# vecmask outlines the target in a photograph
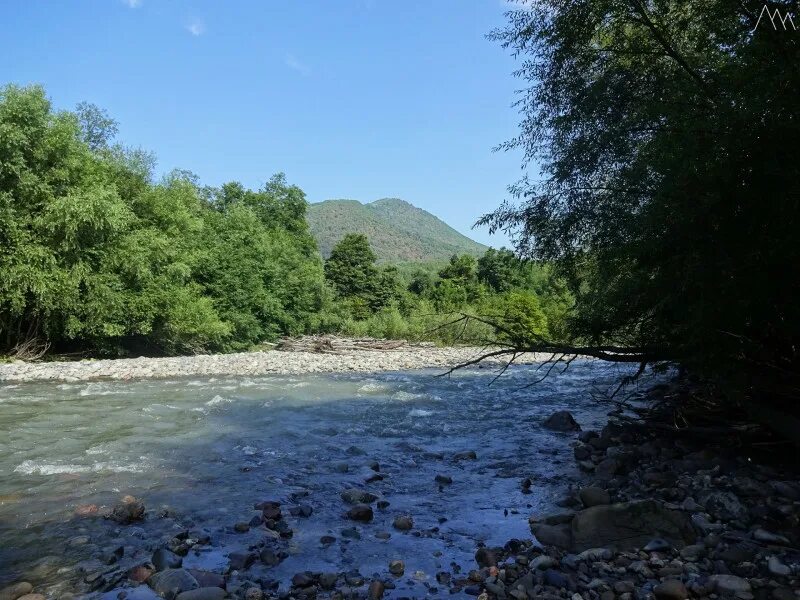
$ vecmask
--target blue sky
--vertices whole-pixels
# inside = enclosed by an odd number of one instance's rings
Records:
[[[514,59],[483,35],[504,22],[502,0],[264,0],[223,2],[206,0],[78,0],[70,2],[3,1],[0,7],[0,82],[43,83],[57,108],[71,108],[82,99],[106,108],[120,124],[119,141],[156,152],[161,173],[177,167],[194,171],[203,183],[214,185],[235,179],[257,188],[278,170],[305,190],[311,203],[334,197],[368,201],[387,196],[400,197],[436,214],[461,231],[482,242],[500,246],[506,241],[483,230],[469,230],[473,222],[507,197],[505,187],[520,177],[520,154],[494,153],[491,148],[516,134],[517,114],[511,106],[518,83],[513,79]]]

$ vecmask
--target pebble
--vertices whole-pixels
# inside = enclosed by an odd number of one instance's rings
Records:
[[[405,563],[401,560],[392,560],[389,564],[389,571],[391,574],[399,576],[404,574],[405,568]]]
[[[289,352],[273,350],[258,352],[150,358],[146,357],[119,359],[35,362],[16,361],[0,365],[0,381],[66,381],[73,382],[100,379],[122,380],[192,376],[223,376],[271,374],[293,374],[332,372],[377,372],[452,366],[466,362],[490,349],[479,347],[437,347],[409,344],[391,352],[365,352],[357,350],[328,354],[309,352]],[[516,364],[530,364],[543,359],[546,355],[527,353],[516,358]],[[504,364],[504,357],[493,357],[484,361],[487,365]]]
[[[393,527],[400,531],[410,531],[413,527],[413,521],[412,517],[406,515],[402,515],[395,518],[393,522]]]
[[[373,509],[367,504],[357,504],[347,512],[347,517],[352,520],[367,523],[371,522],[373,519]]]
[[[770,573],[776,576],[787,576],[791,574],[791,569],[786,565],[781,562],[779,558],[775,556],[771,556],[768,560],[768,569]]]

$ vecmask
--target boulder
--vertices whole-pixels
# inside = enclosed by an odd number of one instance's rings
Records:
[[[577,513],[571,523],[571,550],[578,552],[591,548],[606,547],[622,551],[632,550],[642,547],[655,537],[663,538],[679,549],[686,545],[687,540],[691,540],[692,532],[687,515],[679,511],[667,510],[654,501],[647,500],[590,507]]]
[[[572,544],[571,527],[567,524],[555,525],[551,525],[544,523],[536,523],[531,525],[531,531],[538,541],[543,545],[551,545],[563,549],[567,549],[571,548]]]
[[[580,489],[579,496],[584,506],[588,508],[595,506],[610,504],[610,494],[605,490],[601,488],[593,486],[591,486]]]
[[[581,430],[580,426],[569,411],[562,410],[556,412],[551,415],[543,422],[543,426],[548,429],[565,432]]]

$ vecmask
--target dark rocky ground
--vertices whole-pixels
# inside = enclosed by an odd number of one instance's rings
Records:
[[[561,513],[530,516],[532,539],[508,541],[502,548],[476,547],[473,569],[460,569],[456,564],[436,575],[436,584],[428,584],[424,594],[432,598],[455,595],[518,600],[567,598],[571,600],[682,600],[686,598],[736,598],[740,600],[800,600],[800,485],[796,447],[779,443],[765,458],[761,447],[730,438],[688,437],[611,423],[598,432],[582,430],[567,412],[551,415],[544,425],[574,438],[574,456],[586,478],[560,501]],[[235,523],[236,531],[262,527],[267,535],[261,544],[230,554],[224,573],[183,568],[183,556],[210,543],[210,536],[201,530],[175,528],[167,544],[142,561],[141,550],[123,543],[86,562],[80,591],[46,595],[66,600],[82,595],[133,600],[221,600],[226,597],[248,600],[268,598],[377,598],[402,595],[396,583],[410,576],[401,560],[391,561],[384,574],[297,572],[289,590],[279,590],[277,582],[251,575],[254,565],[278,565],[286,556],[280,546],[294,535],[284,516],[303,517],[312,510],[299,496],[286,505],[268,499],[254,505],[261,514],[248,523]],[[346,515],[353,523],[368,522],[381,507],[379,498],[362,490],[348,490],[341,495]],[[128,496],[105,517],[117,523],[122,532],[132,531],[147,514],[142,502]],[[46,600],[24,581],[0,590],[0,600]],[[394,529],[415,533],[412,517],[397,517]],[[89,516],[98,509],[89,505],[79,509]],[[528,480],[519,482],[524,489],[536,484]]]

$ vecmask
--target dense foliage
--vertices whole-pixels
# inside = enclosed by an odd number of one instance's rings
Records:
[[[763,1],[694,0],[690,1],[542,0],[508,12],[509,24],[491,35],[521,58],[518,75],[528,84],[518,102],[522,117],[520,134],[506,146],[523,150],[527,160],[539,163],[541,180],[523,180],[513,188],[523,202],[505,205],[485,220],[493,226],[517,232],[517,247],[523,254],[557,262],[576,296],[576,313],[569,326],[573,339],[599,346],[621,347],[633,361],[674,360],[746,392],[756,386],[778,403],[795,400],[800,382],[800,310],[796,301],[800,288],[800,245],[797,240],[800,133],[800,35],[763,16]],[[796,2],[776,1],[767,6],[800,22]]]
[[[102,110],[83,104],[76,113],[54,112],[42,89],[7,86],[0,93],[0,348],[6,351],[34,343],[107,352],[133,351],[181,352],[243,348],[279,334],[303,331],[309,326],[311,314],[318,311],[323,294],[322,265],[305,222],[305,202],[302,192],[278,176],[257,193],[233,183],[216,190],[199,189],[191,174],[176,172],[158,182],[152,182],[153,159],[147,154],[111,144],[116,125]]]
[[[494,329],[477,321],[468,327],[449,323],[462,312],[480,313],[508,324],[506,336],[514,337],[527,327],[542,332],[554,330],[570,301],[564,291],[553,287],[544,267],[519,261],[508,251],[489,250],[476,261],[474,244],[444,263],[381,265],[366,236],[352,233],[339,241],[324,264],[306,220],[307,204],[302,190],[277,174],[261,190],[250,190],[234,181],[215,188],[200,186],[193,173],[177,170],[155,182],[153,156],[114,143],[117,125],[102,109],[83,103],[73,112],[54,111],[41,88],[7,86],[0,91],[0,352],[31,358],[48,349],[111,355],[243,350],[288,334],[323,332],[436,340],[441,342],[488,341]],[[448,227],[425,212],[401,203],[412,224],[418,220]],[[395,215],[399,200],[374,203],[374,211]]]
[[[390,338],[433,339],[447,343],[493,343],[497,341],[515,344],[534,335],[561,338],[565,317],[572,303],[571,297],[562,284],[553,278],[547,268],[531,262],[520,261],[508,250],[489,250],[477,260],[470,254],[454,255],[445,263],[419,263],[399,269],[394,266],[378,267],[366,236],[350,234],[335,246],[325,266],[326,275],[337,290],[337,301],[330,317],[336,320],[336,329],[348,334]],[[463,319],[464,315],[477,318]]]

